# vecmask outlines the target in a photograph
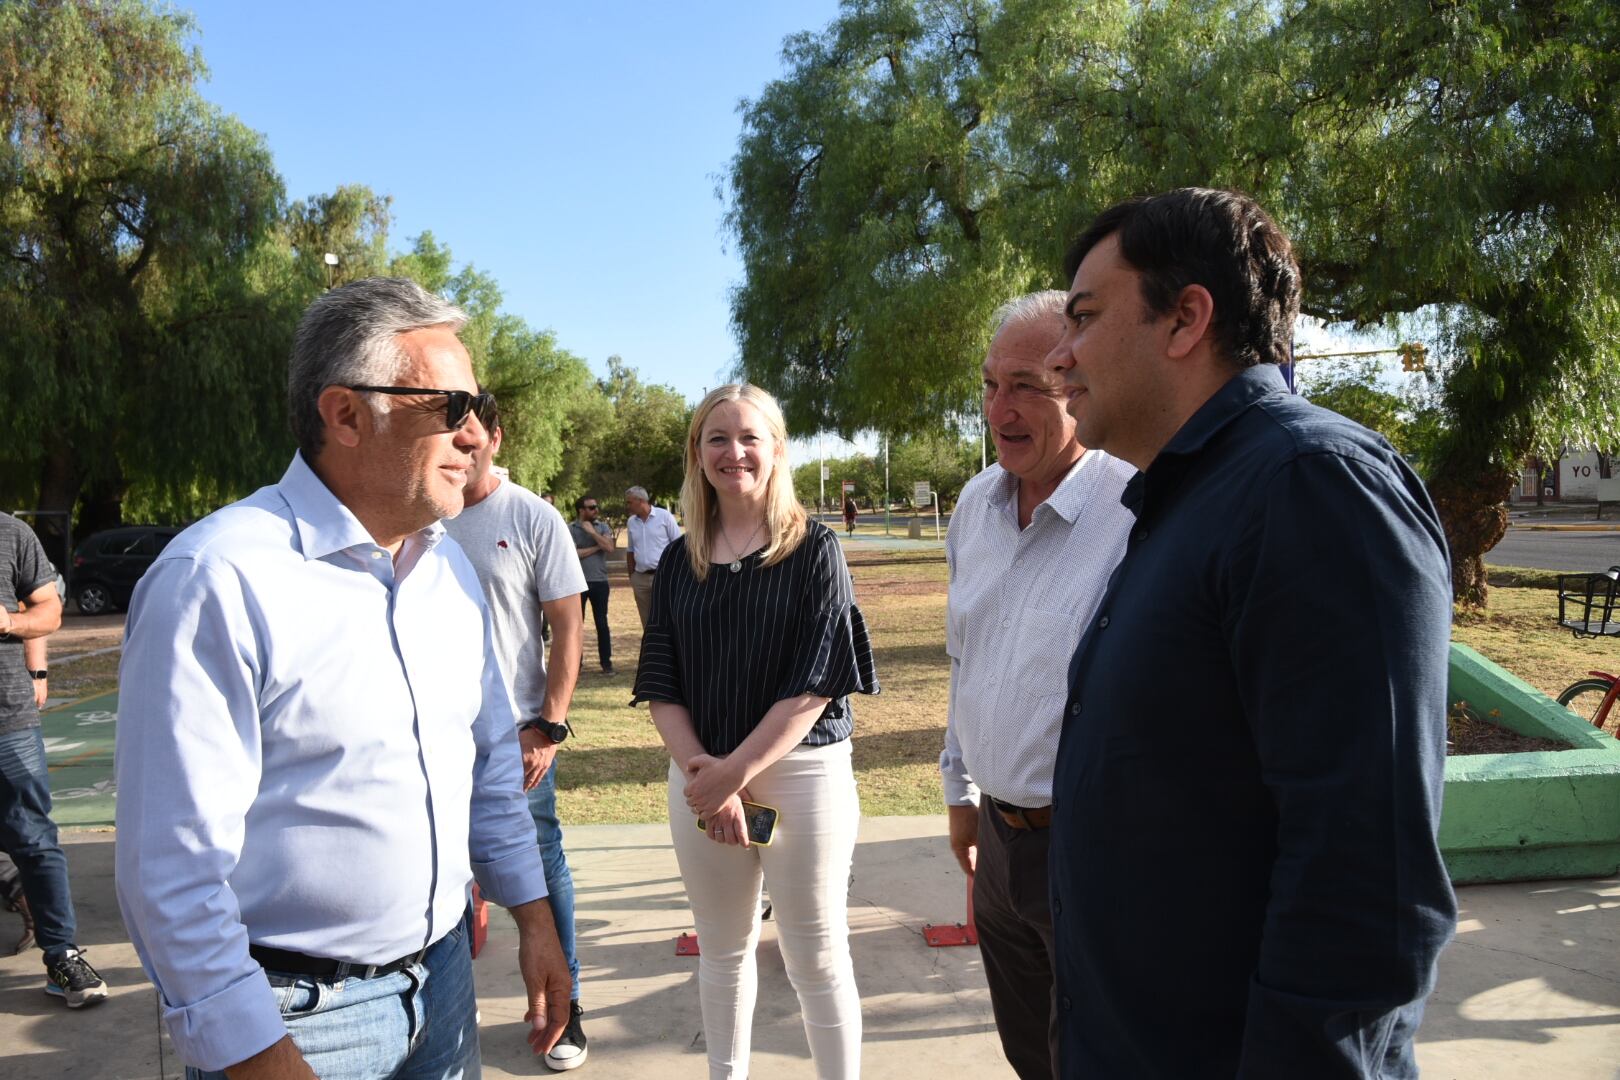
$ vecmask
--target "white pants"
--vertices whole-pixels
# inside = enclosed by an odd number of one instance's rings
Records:
[[[766,769],[747,786],[754,801],[777,808],[780,817],[770,847],[722,845],[698,830],[684,799],[684,778],[672,761],[669,788],[670,829],[700,943],[699,990],[711,1078],[747,1078],[757,981],[754,953],[760,936],[761,877],[768,887],[786,971],[799,999],[805,1032],[818,1077],[831,1080],[859,1077],[862,1019],[848,943],[847,894],[859,813],[849,739],[826,747],[798,747]]]

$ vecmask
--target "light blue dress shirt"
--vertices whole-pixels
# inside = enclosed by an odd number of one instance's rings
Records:
[[[144,968],[162,994],[170,1034],[187,1063],[212,1070],[246,1059],[286,1034],[268,979],[248,954],[248,942],[356,963],[386,963],[437,941],[462,915],[471,878],[491,900],[509,907],[547,895],[543,870],[524,796],[512,707],[490,641],[490,624],[479,582],[465,555],[437,523],[406,540],[397,563],[298,456],[279,482],[202,520],[172,541],[136,588],[126,629],[117,730],[117,888],[123,915]]]

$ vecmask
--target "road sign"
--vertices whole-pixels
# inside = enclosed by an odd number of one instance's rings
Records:
[[[853,494],[856,488],[855,482],[850,480],[845,480],[841,482],[842,492],[847,495]]]
[[[830,467],[824,464],[820,467],[821,475],[821,480],[824,481],[830,479]]]
[[[930,504],[932,498],[929,480],[915,481],[913,499],[914,505],[925,506]]]

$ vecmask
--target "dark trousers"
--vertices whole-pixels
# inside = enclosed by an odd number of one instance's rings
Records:
[[[58,842],[57,827],[50,818],[51,794],[41,727],[34,726],[0,736],[0,845],[16,864],[35,925],[35,936],[48,961],[54,959],[75,942],[76,927],[65,856]]]
[[[605,669],[611,666],[611,635],[608,622],[609,581],[587,581],[587,591],[581,594],[582,616],[588,603],[593,615],[596,631],[600,666]]]
[[[1055,1003],[1055,947],[1049,900],[1047,863],[1050,829],[1014,829],[993,809],[988,795],[981,798],[976,868],[973,887],[974,917],[995,1019],[1004,1054],[1021,1080],[1047,1080],[1058,1075],[1058,1033]]]

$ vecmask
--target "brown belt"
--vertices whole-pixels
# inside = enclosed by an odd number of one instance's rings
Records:
[[[1036,808],[1025,808],[991,799],[992,806],[1011,828],[1032,830],[1048,828],[1051,824],[1052,814],[1051,806]]]

